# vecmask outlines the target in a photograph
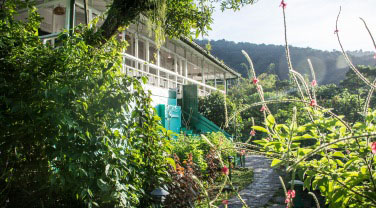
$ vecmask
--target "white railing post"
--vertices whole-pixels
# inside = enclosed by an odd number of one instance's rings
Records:
[[[195,84],[196,84],[201,87],[204,87],[209,90],[217,90],[217,89],[211,86],[204,84],[201,82],[187,77],[183,75],[181,75],[170,70],[165,68],[163,68],[154,64],[148,63],[145,64],[150,66],[148,67],[155,68],[159,73],[162,72],[168,74],[172,76],[176,76],[181,79],[185,80],[185,82],[189,82]],[[141,64],[145,63],[145,61],[128,54],[124,53],[123,55],[125,58],[138,63]],[[131,69],[139,72],[140,70],[133,67],[128,67]],[[156,76],[153,74],[148,73],[148,75],[152,76]],[[200,88],[200,93],[202,93],[202,91]],[[222,92],[223,94],[223,91],[219,91]],[[166,79],[164,78],[163,78],[164,80]],[[182,87],[181,85],[180,88]]]

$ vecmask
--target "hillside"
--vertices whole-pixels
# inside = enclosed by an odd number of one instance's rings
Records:
[[[244,50],[250,55],[253,60],[256,72],[259,74],[265,72],[277,74],[281,80],[288,78],[288,70],[285,55],[285,51],[283,46],[276,45],[254,44],[246,42],[242,42],[236,43],[232,41],[222,40],[218,40],[216,41],[210,41],[211,49],[212,54],[225,62],[226,64],[240,73],[245,77],[247,76],[246,60],[240,50]],[[310,58],[312,62],[316,72],[317,79],[320,84],[337,83],[344,79],[346,73],[349,69],[342,55],[339,51],[332,51],[332,52],[306,48],[290,47],[290,51],[293,65],[295,69],[303,74],[310,74],[307,58]],[[368,52],[357,51],[353,52],[349,52],[350,57],[355,65],[367,65],[376,66],[376,61],[373,57],[372,53]],[[196,43],[205,48],[208,40],[196,40]]]

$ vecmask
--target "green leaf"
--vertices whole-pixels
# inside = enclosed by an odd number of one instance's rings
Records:
[[[264,146],[267,142],[264,140],[254,140],[253,142],[260,145]]]
[[[88,104],[86,102],[82,102],[83,108],[86,112],[88,108]]]
[[[109,175],[110,165],[111,164],[107,164],[105,168],[105,175],[108,176]]]
[[[311,149],[303,148],[299,148],[298,151],[298,155],[303,156],[307,154],[313,150]]]
[[[169,164],[176,170],[176,164],[174,160],[175,159],[170,158],[166,158],[166,162]]]
[[[299,126],[297,130],[297,132],[305,132],[306,131],[306,127],[304,126]]]
[[[273,159],[272,164],[271,162],[271,167],[273,167],[277,165],[283,161],[279,159],[274,158],[276,159]]]
[[[367,167],[366,166],[362,166],[360,169],[362,174],[365,175],[367,175]]]
[[[347,128],[345,127],[341,127],[339,131],[341,136],[343,137],[345,135]]]
[[[259,131],[267,133],[268,133],[270,132],[266,129],[260,126],[252,126],[253,129]]]
[[[344,164],[341,160],[337,159],[335,160],[338,165],[342,167],[344,166]]]
[[[148,80],[149,79],[145,76],[142,76],[142,80],[143,84],[146,84]]]
[[[106,183],[103,179],[98,179],[97,182],[98,187],[103,191],[108,191],[110,189],[108,183],[107,185],[107,181]]]
[[[305,180],[304,181],[304,187],[308,189],[309,191],[311,187],[311,181],[312,177],[311,176],[307,176]]]
[[[332,156],[343,158],[346,156],[341,152],[338,152],[338,151],[334,153],[333,152]]]
[[[269,114],[266,119],[266,125],[270,127],[274,125],[275,123],[275,118],[270,114]]]

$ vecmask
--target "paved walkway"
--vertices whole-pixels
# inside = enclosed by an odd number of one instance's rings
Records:
[[[242,198],[247,204],[251,208],[257,208],[264,207],[272,198],[274,194],[281,186],[278,176],[275,170],[270,167],[271,161],[264,156],[258,155],[247,155],[246,158],[246,167],[251,167],[254,172],[254,176],[253,183],[251,184],[243,190],[239,192]],[[242,208],[242,204],[238,198],[234,197],[229,200],[228,208]]]

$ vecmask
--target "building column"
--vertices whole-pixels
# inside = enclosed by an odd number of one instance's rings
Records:
[[[206,80],[205,79],[204,63],[204,58],[202,58],[201,61],[201,71],[202,79],[202,83],[205,85]],[[203,89],[205,96],[206,94],[206,88],[204,85]]]
[[[213,70],[214,82],[214,86],[217,90],[217,83],[216,70],[214,66]]]
[[[183,60],[181,59],[179,59],[180,73],[178,74],[183,75]]]
[[[89,8],[88,10],[89,14],[88,13],[89,23],[93,18],[93,14],[92,9]]]
[[[174,69],[175,69],[174,71],[177,75],[178,73],[178,59],[177,61],[178,57],[175,53],[174,58]],[[177,88],[178,87],[177,82],[177,78],[178,78],[175,74],[175,87]]]
[[[138,36],[136,32],[135,34],[135,38],[134,36],[135,44],[135,56],[137,59],[139,54],[138,53],[139,48],[138,41]]]
[[[150,56],[150,51],[149,40],[146,39],[145,46],[146,50],[144,51],[146,51],[146,55],[145,56],[147,64],[146,67],[146,72],[148,72],[149,74],[150,69],[149,71]]]
[[[135,57],[138,58],[139,56],[139,41],[137,33],[135,33],[134,42],[135,40]],[[134,70],[133,76],[138,76],[139,72],[140,71],[137,71],[137,69],[140,70],[140,66],[138,62],[139,61],[135,61],[135,68],[136,70]]]
[[[185,48],[184,50],[184,54],[185,58],[184,65],[184,75],[182,76],[187,77],[188,75],[188,63],[187,52]],[[184,84],[188,84],[186,80],[184,80]]]
[[[75,11],[75,0],[66,0],[66,16],[65,25],[65,29],[70,30],[74,27]]]
[[[157,72],[157,86],[160,87],[160,80],[161,82],[160,77],[160,71],[158,67]],[[160,49],[158,49],[157,52],[157,66],[160,67]]]
[[[123,70],[122,72],[126,74],[127,74],[126,69],[126,60],[124,55],[122,58],[122,66],[123,66],[122,70]],[[124,41],[125,41],[126,31],[124,30],[122,31],[121,40]],[[125,50],[123,50],[122,53],[125,53]],[[90,13],[91,15],[91,12]]]
[[[224,89],[226,95],[227,93],[227,84],[226,73],[223,73],[224,79],[223,78],[224,84]]]

